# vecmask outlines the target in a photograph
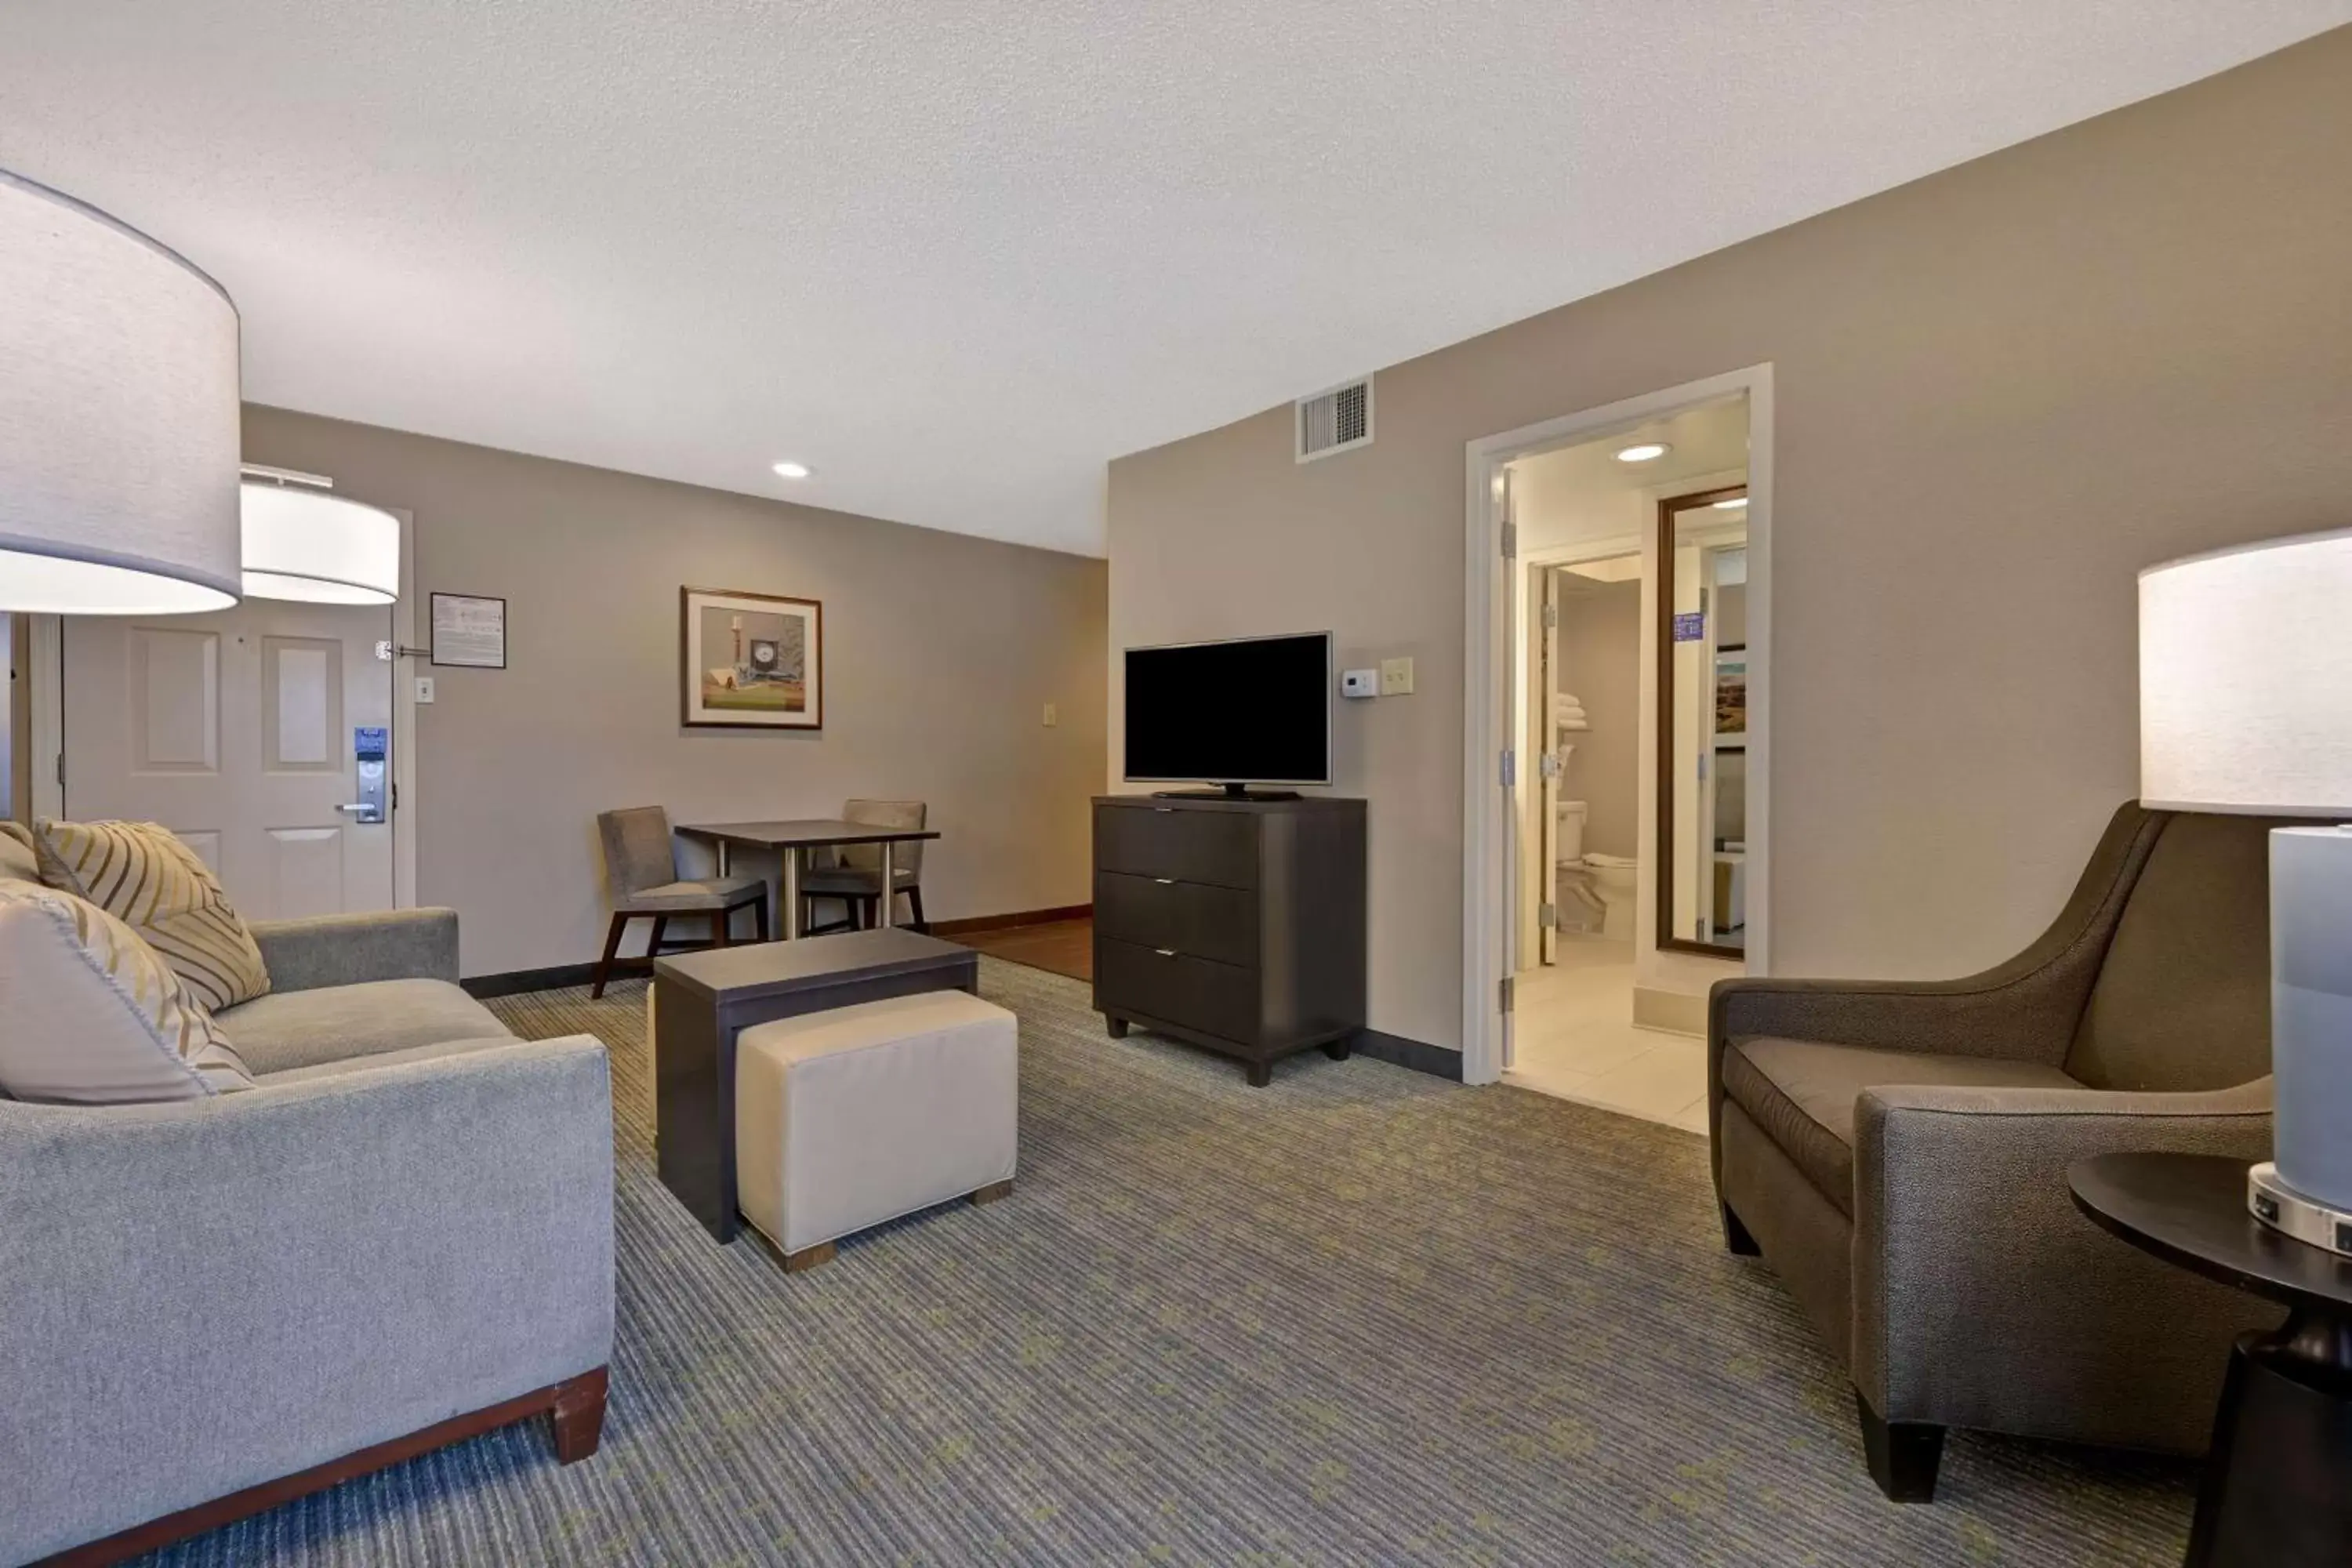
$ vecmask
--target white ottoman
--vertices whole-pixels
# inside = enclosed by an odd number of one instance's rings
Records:
[[[783,1019],[744,1029],[738,1037],[736,1076],[737,1203],[744,1216],[782,1252],[788,1270],[814,1267],[833,1258],[835,1239],[956,1196],[985,1203],[1011,1192],[1017,1154],[1017,1029],[1013,1014],[962,991],[946,990],[893,998]]]

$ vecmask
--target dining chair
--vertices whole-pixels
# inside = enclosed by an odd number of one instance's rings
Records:
[[[593,973],[591,997],[601,997],[616,963],[646,967],[667,947],[674,952],[730,945],[732,911],[749,905],[754,911],[756,941],[769,940],[766,880],[758,875],[682,879],[678,875],[674,837],[664,807],[642,806],[600,813],[598,823],[612,899],[612,914],[606,940]],[[629,921],[642,917],[653,921],[651,933],[643,960],[620,961],[616,956]],[[669,919],[681,915],[709,920],[710,934],[708,942],[664,942]]]
[[[848,845],[827,851],[802,877],[803,930],[811,934],[835,930],[864,929],[879,923],[881,847],[877,845]],[[871,826],[920,829],[927,825],[927,806],[925,802],[852,799],[844,803],[843,820]],[[893,898],[904,894],[909,901],[912,929],[927,931],[919,882],[924,840],[912,840],[893,845]],[[820,927],[813,922],[816,898],[837,899],[844,904],[844,919]]]

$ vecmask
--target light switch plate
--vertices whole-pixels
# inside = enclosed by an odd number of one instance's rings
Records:
[[[1359,668],[1342,671],[1340,694],[1347,699],[1370,699],[1379,696],[1379,672],[1372,668]]]
[[[1411,695],[1414,690],[1414,662],[1411,656],[1382,659],[1380,668],[1381,696]]]
[[[430,704],[436,701],[435,679],[428,676],[415,677],[415,700],[419,704]]]
[[[1049,701],[1044,705],[1042,724],[1046,727],[1056,727],[1058,723],[1057,705]]]

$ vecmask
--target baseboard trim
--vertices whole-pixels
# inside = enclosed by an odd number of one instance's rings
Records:
[[[459,984],[469,995],[484,1000],[532,992],[585,985],[593,982],[594,964],[578,963],[471,976],[460,980]],[[644,971],[641,963],[625,972],[616,968],[616,977],[631,977]]]
[[[464,978],[458,983],[469,995],[485,1000],[531,992],[584,985],[593,983],[594,964],[585,963],[498,973]],[[930,922],[928,932],[940,937],[1022,927],[1091,917],[1091,903]],[[646,972],[642,957],[616,961],[614,978],[633,978]],[[667,944],[667,951],[693,951]]]
[[[1094,912],[1091,903],[1081,904],[930,922],[929,933],[941,938],[1087,918]]]
[[[1352,1043],[1353,1052],[1457,1083],[1463,1081],[1463,1053],[1368,1027],[1359,1031]]]
[[[1706,994],[1696,994],[1636,986],[1633,992],[1633,1022],[1635,1026],[1703,1038],[1706,1036],[1708,998]]]

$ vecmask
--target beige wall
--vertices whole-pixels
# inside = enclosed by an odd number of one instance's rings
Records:
[[[415,512],[417,587],[509,599],[508,670],[436,669],[437,701],[418,710],[418,899],[459,910],[467,974],[584,962],[599,951],[605,919],[593,815],[605,807],[661,803],[677,821],[835,815],[848,795],[924,798],[943,835],[924,863],[927,910],[934,920],[1083,903],[1089,896],[1088,799],[1103,778],[1105,568],[1102,562],[257,407],[246,411],[247,460],[332,475],[341,493]],[[686,584],[816,597],[825,605],[825,728],[818,732],[688,731],[678,726],[679,588]],[[1058,704],[1059,726],[1042,725],[1045,703]]]
[[[2136,791],[2134,574],[2142,564],[2205,547],[2352,521],[2352,203],[2344,199],[2352,137],[2352,28],[2251,65],[1381,373],[1377,443],[1359,454],[1295,467],[1286,407],[1113,463],[1109,479],[1110,645],[1329,626],[1347,665],[1393,653],[1418,658],[1418,696],[1339,708],[1337,789],[1371,799],[1372,1025],[1453,1047],[1460,1033],[1465,442],[1764,361],[1775,371],[1773,946],[1780,973],[1958,973],[2011,952],[2052,913],[2110,808]]]

